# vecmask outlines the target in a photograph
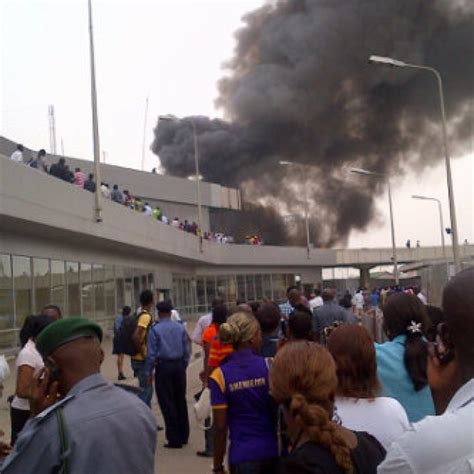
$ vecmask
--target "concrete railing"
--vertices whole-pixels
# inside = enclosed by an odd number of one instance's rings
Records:
[[[164,224],[144,215],[108,200],[103,200],[103,222],[97,224],[93,218],[94,198],[93,194],[34,169],[13,162],[0,155],[0,225],[0,230],[15,232],[35,229],[36,233],[46,234],[53,239],[61,238],[84,245],[109,246],[121,251],[133,250],[177,263],[184,261],[189,264],[259,267],[327,267],[389,264],[392,254],[391,248],[373,249],[311,249],[309,260],[305,248],[297,247],[259,246],[222,244],[203,241],[203,252],[199,252],[199,242],[197,237]],[[398,249],[399,263],[442,258],[442,250],[439,246],[413,249]],[[463,246],[462,253],[463,258],[474,256],[474,245]]]

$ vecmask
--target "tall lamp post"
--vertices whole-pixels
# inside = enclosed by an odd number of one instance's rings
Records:
[[[90,52],[91,84],[91,95],[92,115],[93,137],[94,165],[94,171],[96,182],[95,200],[94,217],[96,222],[102,222],[101,194],[100,183],[101,183],[100,170],[100,145],[98,125],[97,100],[95,69],[94,44],[93,35],[92,10],[92,5],[91,0],[88,0],[89,28]]]
[[[399,278],[398,263],[396,246],[395,235],[394,221],[391,188],[390,180],[387,178],[388,187],[388,191],[389,209],[390,215],[391,233],[392,249],[394,268],[394,274],[395,284],[399,286]],[[353,168],[349,170],[352,173],[368,176],[379,176],[388,177],[388,175],[382,173],[374,172],[362,169]]]
[[[444,261],[445,261],[447,266],[448,277],[449,279],[449,270],[446,251],[445,243],[443,218],[441,201],[437,198],[419,195],[412,195],[413,200],[414,199],[432,201],[437,203],[438,207],[440,224],[440,228],[442,248]]]
[[[439,95],[443,142],[444,150],[448,192],[452,238],[453,254],[456,273],[461,270],[461,264],[458,240],[458,233],[453,187],[450,159],[448,146],[447,131],[443,86],[442,79],[440,73],[434,68],[427,66],[412,64],[391,58],[381,56],[371,55],[369,59],[369,63],[386,65],[388,66],[409,68],[427,71],[433,74],[436,78],[438,86]]]
[[[200,252],[203,252],[203,238],[202,221],[203,223],[202,214],[201,183],[200,184],[201,179],[199,167],[199,147],[195,121],[191,119],[180,119],[172,115],[163,115],[159,117],[159,121],[184,122],[192,124],[191,125],[193,136],[194,155],[195,167],[196,190],[197,196],[198,218],[198,227],[199,249]]]
[[[304,186],[304,199],[305,207],[304,211],[305,219],[306,244],[307,254],[307,259],[310,259],[310,243],[309,220],[309,204],[308,197],[307,186]],[[286,166],[303,167],[304,165],[297,163],[290,162],[286,161],[279,161],[280,166]]]

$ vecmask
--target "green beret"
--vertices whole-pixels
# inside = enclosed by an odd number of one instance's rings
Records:
[[[72,318],[62,319],[48,325],[39,335],[36,340],[36,348],[43,357],[46,357],[59,347],[78,338],[85,337],[96,337],[102,342],[103,333],[101,327],[94,322],[81,318]]]

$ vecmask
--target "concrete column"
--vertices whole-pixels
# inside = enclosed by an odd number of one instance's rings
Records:
[[[370,269],[375,267],[372,265],[361,265],[356,267],[360,270],[360,287],[369,288],[370,286]]]

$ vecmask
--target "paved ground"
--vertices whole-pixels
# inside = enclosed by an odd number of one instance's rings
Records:
[[[201,352],[194,346],[195,353],[188,369],[188,402],[191,430],[189,444],[180,450],[168,450],[162,447],[165,441],[163,431],[158,433],[158,438],[155,468],[155,473],[174,474],[206,473],[212,470],[212,460],[197,457],[195,452],[204,448],[204,434],[196,424],[192,411],[193,394],[200,390],[200,383],[198,375],[202,367],[202,361],[201,357],[195,358]],[[9,406],[6,401],[7,397],[14,392],[15,380],[14,359],[10,363],[12,374],[5,384],[2,398],[0,402],[0,429],[4,431],[6,440],[10,440],[10,429]],[[103,345],[106,354],[106,358],[102,367],[102,373],[110,382],[115,382],[117,374],[115,357],[111,355],[111,339],[106,339]],[[163,420],[156,401],[156,394],[153,395],[152,408],[160,425],[164,426]],[[125,373],[127,377],[126,383],[137,384],[132,377],[132,373],[127,360]]]

